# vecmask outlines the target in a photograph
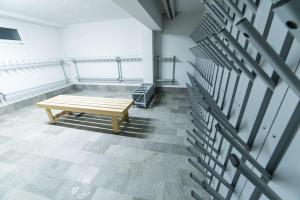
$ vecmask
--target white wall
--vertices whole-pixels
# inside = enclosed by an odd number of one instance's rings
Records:
[[[147,34],[143,25],[134,19],[122,19],[120,20],[115,20],[89,23],[75,24],[67,26],[62,32],[65,52],[67,58],[82,57],[109,56],[127,56],[136,55],[142,57],[144,54],[143,46],[144,42],[143,39],[148,39],[142,35]],[[97,63],[84,63],[78,64],[79,73],[82,78],[116,78],[118,74],[117,71],[117,63]],[[127,62],[129,63],[122,62],[123,74],[123,78],[143,78],[144,70],[144,61],[140,62]],[[74,65],[71,65],[72,71],[72,77],[76,77]]]
[[[47,27],[19,21],[15,20],[0,18],[0,23],[2,27],[17,28],[24,43],[24,45],[0,42],[0,63],[13,63],[27,61],[25,62],[30,62],[47,59],[60,58],[63,56],[63,50],[61,45],[62,41],[61,34],[59,29]],[[9,93],[33,87],[65,79],[61,69],[58,65],[57,67],[44,67],[24,69],[16,71],[17,70],[10,70],[0,71],[0,92]]]
[[[0,23],[5,27],[17,28],[25,45],[8,45],[0,44],[0,61],[20,62],[23,60],[30,62],[41,59],[84,57],[105,56],[128,56],[137,55],[143,58],[143,62],[136,62],[122,63],[123,75],[126,78],[141,78],[148,83],[153,83],[154,75],[153,65],[157,63],[152,59],[158,55],[165,57],[169,57],[175,55],[178,60],[176,64],[176,78],[180,83],[179,87],[184,87],[187,80],[186,71],[192,72],[192,68],[185,61],[194,59],[192,54],[186,50],[194,45],[189,36],[201,16],[201,13],[180,14],[173,20],[164,19],[164,31],[154,33],[135,19],[126,19],[77,24],[70,25],[61,30],[54,28],[8,19],[0,19]],[[0,92],[9,93],[61,80],[64,78],[61,68],[57,67],[45,67],[25,69],[14,71],[0,71]],[[86,63],[78,65],[81,78],[117,78],[118,75],[116,63]],[[170,64],[162,65],[162,77],[171,77]],[[71,61],[68,66],[71,79],[76,77],[75,69]],[[155,48],[153,53],[153,41]]]
[[[202,11],[195,13],[179,13],[177,17],[172,20],[168,20],[165,16],[163,22],[163,32],[155,32],[155,56],[166,57],[177,56],[175,79],[180,83],[179,87],[185,87],[185,82],[188,82],[187,72],[193,72],[192,68],[187,62],[187,60],[194,61],[194,57],[192,53],[188,49],[196,45],[191,39],[190,36],[191,33],[199,22],[202,15]],[[168,78],[168,79],[172,77],[172,63],[162,63],[160,68],[154,71],[160,73],[161,77],[159,78]]]
[[[24,46],[18,45],[8,45],[0,42],[0,60],[12,60],[10,61],[17,60],[29,60],[49,58],[55,58],[63,56],[63,50],[61,47],[61,36],[60,29],[53,28],[14,20],[0,18],[1,27],[17,28],[20,34],[21,38],[24,43]]]
[[[143,50],[143,66],[144,64],[143,71],[144,83],[156,84],[155,83],[154,78],[155,80],[154,67],[154,44],[153,31],[145,27],[144,28],[142,31]]]

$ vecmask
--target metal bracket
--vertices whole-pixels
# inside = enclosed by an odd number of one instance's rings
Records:
[[[3,104],[6,104],[6,98],[5,100],[6,95],[4,93],[0,92],[0,99]]]
[[[288,1],[284,0],[286,1],[280,1],[274,4],[272,8],[273,10],[279,17],[286,26],[292,35],[300,42],[300,15],[299,11],[300,7],[300,1],[298,0],[292,0]]]

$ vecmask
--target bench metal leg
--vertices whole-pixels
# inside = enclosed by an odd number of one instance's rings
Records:
[[[118,133],[119,132],[118,121],[117,117],[116,116],[112,116],[112,124],[113,132]]]
[[[49,118],[50,122],[50,123],[54,123],[55,122],[55,118],[54,118],[50,109],[45,109]]]

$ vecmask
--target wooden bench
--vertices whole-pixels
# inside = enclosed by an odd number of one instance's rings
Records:
[[[37,105],[41,108],[45,109],[49,117],[50,123],[54,123],[57,119],[66,114],[76,112],[82,113],[99,115],[110,116],[112,117],[112,126],[113,132],[118,133],[119,131],[119,125],[120,121],[124,120],[129,121],[128,109],[133,105],[133,100],[122,99],[106,98],[96,97],[76,96],[64,95],[60,95],[38,103]],[[51,109],[54,110],[60,110],[63,111],[53,116]]]

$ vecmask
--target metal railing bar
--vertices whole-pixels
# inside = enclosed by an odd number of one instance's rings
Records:
[[[212,176],[208,175],[204,169],[201,168],[203,167],[198,166],[198,164],[194,162],[191,158],[188,158],[188,162],[195,168],[203,175],[210,179],[211,177]]]
[[[234,167],[242,174],[252,183],[264,194],[270,199],[275,200],[281,200],[281,199],[265,182],[261,179],[248,167],[242,162],[238,158],[235,154],[231,154],[230,159],[231,162]]]
[[[238,150],[253,166],[264,176],[269,179],[271,179],[272,175],[264,168],[250,155],[249,150],[249,149],[242,140],[238,137],[234,137],[234,135],[230,135],[225,131],[223,130],[219,124],[216,124],[216,128],[218,131],[220,133],[225,137],[228,142],[234,146],[234,148]]]
[[[253,59],[248,53],[231,35],[226,29],[223,29],[220,33],[226,38],[227,38],[229,42],[237,51],[243,57],[245,62],[254,70],[271,90],[274,90],[275,86],[275,84],[274,82],[267,74]]]
[[[251,91],[252,91],[253,83],[254,82],[248,81],[247,87],[246,90],[241,108],[239,114],[236,124],[235,128],[238,130],[239,130],[243,117],[245,113],[246,107],[247,106]]]
[[[204,144],[217,154],[218,154],[221,152],[217,149],[204,138],[200,136],[195,134],[202,142]],[[188,135],[194,139],[194,140],[198,142],[199,145],[199,142],[195,136],[190,132],[188,130],[186,131]]]
[[[224,19],[222,19],[219,15],[206,0],[202,0],[202,2],[210,13],[214,16],[215,20],[218,21],[219,24],[226,25],[226,22],[225,24]]]
[[[212,196],[216,199],[219,200],[224,200],[226,199],[222,196],[208,184],[206,183],[208,182],[204,181],[200,182],[200,181],[196,176],[191,173],[190,176],[192,179],[200,185],[201,185],[204,190],[205,190]]]
[[[202,165],[205,168],[214,176],[226,186],[229,190],[234,191],[234,189],[230,183],[226,180],[212,168],[207,164],[199,157],[197,159],[198,163]]]
[[[194,190],[191,190],[191,196],[196,200],[205,200],[197,194]]]
[[[248,70],[246,66],[242,63],[243,62],[239,60],[234,53],[230,50],[229,49],[219,38],[217,35],[214,35],[213,37],[218,43],[223,51],[233,60],[237,67],[241,69],[250,80],[253,81],[255,77],[255,75]]]
[[[207,150],[196,142],[197,141],[193,142],[188,138],[187,137],[187,141],[191,144],[201,153],[206,156],[217,164],[221,169],[225,169],[225,166],[217,159]]]

